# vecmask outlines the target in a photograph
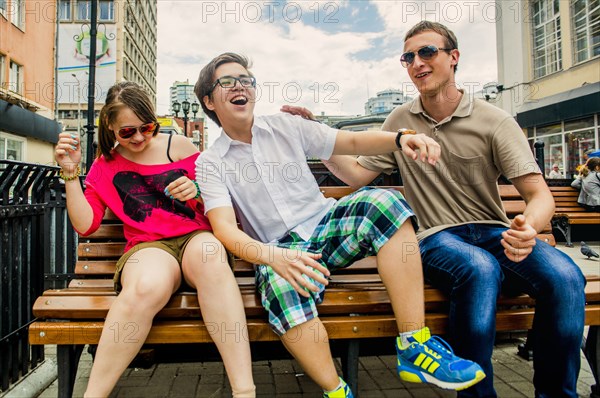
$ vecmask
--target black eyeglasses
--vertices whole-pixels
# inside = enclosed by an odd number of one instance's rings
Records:
[[[406,68],[414,62],[416,55],[418,55],[421,59],[425,60],[429,60],[436,56],[440,50],[450,52],[454,48],[439,48],[433,45],[429,45],[422,47],[416,52],[407,52],[401,55],[400,60],[402,65]]]
[[[249,76],[233,77],[235,76],[225,76],[216,80],[211,89],[211,93],[215,89],[218,84],[223,88],[231,88],[235,87],[237,81],[242,86],[247,88],[256,86],[256,78]]]
[[[136,127],[125,127],[118,130],[118,135],[123,139],[128,139],[132,137],[138,131],[143,135],[148,135],[152,134],[158,130],[160,124],[153,122],[152,122]]]

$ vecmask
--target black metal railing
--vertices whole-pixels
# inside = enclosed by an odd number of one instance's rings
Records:
[[[28,341],[28,325],[33,322],[32,307],[36,298],[41,295],[45,288],[59,288],[67,285],[64,277],[54,279],[46,275],[69,274],[67,267],[73,267],[75,255],[75,235],[67,219],[65,206],[64,189],[57,176],[58,167],[4,160],[0,160],[0,375],[0,391],[6,391],[10,385],[26,375],[44,359],[43,346],[29,346]]]

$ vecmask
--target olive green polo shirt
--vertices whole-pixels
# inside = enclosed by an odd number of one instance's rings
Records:
[[[400,128],[408,128],[427,135],[437,141],[441,147],[441,156],[435,166],[418,160],[414,161],[399,151],[384,155],[359,157],[357,162],[367,169],[390,174],[395,168],[399,168],[405,189],[406,198],[419,220],[418,238],[422,239],[449,227],[470,223],[481,223],[509,225],[509,221],[503,208],[497,182],[500,174],[509,179],[540,172],[524,133],[511,115],[485,101],[471,98],[468,94],[463,94],[460,104],[451,116],[439,122],[430,117],[423,108],[420,97],[395,109],[387,118],[381,130],[394,131]]]

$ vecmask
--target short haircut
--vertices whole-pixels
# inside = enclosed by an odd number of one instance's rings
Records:
[[[445,48],[452,49],[458,49],[458,41],[455,35],[452,31],[442,24],[436,22],[426,21],[421,21],[411,28],[406,34],[404,40],[405,41],[417,35],[426,31],[432,31],[437,33],[441,35],[444,40],[444,44]],[[457,65],[454,66],[454,71],[457,72]]]
[[[215,112],[207,108],[203,99],[207,96],[212,99],[212,91],[214,83],[214,75],[217,68],[223,64],[232,63],[237,63],[246,69],[251,77],[252,75],[249,70],[251,64],[247,57],[234,53],[224,53],[214,58],[205,66],[201,70],[197,81],[194,88],[194,91],[200,103],[205,114],[221,128],[221,124]]]

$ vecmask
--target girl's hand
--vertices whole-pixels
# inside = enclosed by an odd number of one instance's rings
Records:
[[[180,201],[185,201],[196,198],[198,191],[196,186],[193,181],[188,178],[189,177],[182,176],[169,184],[164,191],[165,195],[172,199],[176,199]]]
[[[62,168],[65,175],[70,175],[74,174],[76,169],[80,162],[82,157],[81,151],[80,138],[77,133],[65,132],[59,133],[59,139],[55,149],[55,159],[58,165]]]

